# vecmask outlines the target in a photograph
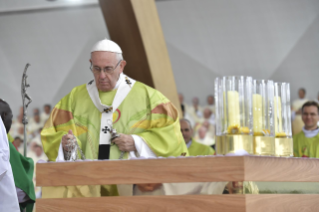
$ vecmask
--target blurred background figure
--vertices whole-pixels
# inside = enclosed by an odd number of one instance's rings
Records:
[[[45,104],[43,108],[43,112],[42,112],[40,117],[41,119],[42,125],[43,127],[45,123],[49,117],[51,112],[51,105],[49,104]]]
[[[207,98],[207,106],[204,108],[208,108],[213,112],[211,113],[215,113],[215,100],[213,95],[209,95]]]
[[[183,94],[181,93],[179,93],[179,101],[181,105],[181,107],[183,118],[184,118],[190,121],[192,127],[196,126],[195,125],[195,122],[193,118],[189,113],[190,107],[189,105],[185,103]]]
[[[319,129],[317,124],[319,121],[319,105],[314,101],[307,101],[302,107],[302,120],[304,123],[304,127],[303,127],[301,132],[293,136],[293,140],[294,144],[293,143],[294,153],[294,157],[302,157],[319,158]]]
[[[196,124],[194,120],[185,110],[185,106],[183,105],[181,105],[182,112],[183,116],[183,118],[188,120],[190,122],[191,126],[191,127],[195,127],[195,123]]]
[[[40,134],[42,130],[42,128],[38,129],[35,133],[34,131],[35,136],[28,141],[27,152],[28,157],[31,157],[35,162],[35,164],[37,160],[38,162],[38,157],[36,155],[36,150],[35,150],[37,145],[42,147],[41,148],[43,149],[42,142],[41,143],[41,138]]]
[[[204,117],[203,116],[202,112],[202,108],[199,104],[199,99],[198,97],[194,97],[192,100],[192,105],[189,109],[189,112],[188,112],[191,117],[192,117],[195,122],[198,122],[200,118]]]
[[[306,91],[304,88],[300,88],[298,92],[298,99],[293,101],[292,106],[292,129],[293,135],[297,134],[301,132],[304,125],[301,115],[302,114],[301,110],[302,106],[309,100],[306,97]]]
[[[24,126],[22,122],[23,118],[23,114],[19,114],[15,120],[14,121],[10,130],[10,135],[14,137],[21,137],[19,138],[24,139]]]
[[[48,159],[43,150],[42,144],[40,140],[40,144],[38,141],[31,141],[30,145],[29,143],[28,154],[27,152],[28,157],[32,158],[34,162],[34,175],[33,182],[35,186],[36,184],[36,163],[41,160],[48,161]],[[35,187],[35,190],[36,198],[41,198],[42,196],[42,191],[41,187]]]
[[[208,131],[207,127],[203,126],[201,126],[198,130],[197,135],[195,137],[196,141],[200,143],[205,145],[210,146],[214,145],[214,139],[210,137]]]
[[[208,124],[215,125],[215,116],[213,112],[210,108],[205,108],[203,114],[203,120],[202,122],[207,121],[210,123]]]
[[[17,136],[17,137],[14,138],[13,142],[12,142],[15,147],[19,153],[20,152],[22,155],[23,153],[23,139],[21,139],[21,138]]]
[[[215,117],[213,113],[210,108],[205,108],[203,114],[203,118],[199,119],[199,120],[195,127],[195,135],[197,139],[199,136],[199,129],[203,127],[207,130],[206,131],[205,142],[203,141],[205,145],[207,145],[211,146],[215,144]]]
[[[190,122],[186,119],[181,119],[180,122],[181,130],[183,137],[188,149],[189,153],[190,156],[205,155],[214,155],[215,153],[214,149],[206,145],[204,145],[196,141],[193,137],[193,129],[190,124]]]
[[[36,161],[37,163],[40,159],[41,160],[47,161],[48,159],[46,155],[44,153],[42,145],[36,144],[34,144],[32,150],[34,152]]]
[[[28,126],[28,130],[31,135],[32,138],[35,137],[39,129],[43,127],[43,122],[41,120],[40,116],[40,112],[38,108],[35,108],[33,111],[33,116],[30,120],[30,121],[27,126]]]
[[[297,114],[301,114],[301,109],[304,103],[305,103],[309,100],[306,97],[306,90],[304,88],[300,88],[298,92],[298,97],[299,97],[298,99],[293,101],[292,106],[293,111],[297,112],[295,113]]]

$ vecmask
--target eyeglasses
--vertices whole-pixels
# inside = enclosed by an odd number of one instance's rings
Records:
[[[94,66],[91,64],[90,70],[95,74],[100,74],[103,69],[104,74],[105,73],[108,74],[112,74],[119,65],[120,64],[122,60],[119,60],[119,61],[115,67],[114,68],[110,67],[106,67],[102,69],[101,67],[95,66]]]

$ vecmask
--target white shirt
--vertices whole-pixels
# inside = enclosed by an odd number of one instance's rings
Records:
[[[0,116],[0,211],[3,212],[7,211],[10,212],[20,212],[19,204],[15,185],[10,162],[10,152],[8,140],[6,131],[2,120]]]
[[[304,126],[302,129],[302,130],[307,138],[311,138],[316,136],[319,132],[319,128],[316,129],[311,131],[312,130],[306,130]]]

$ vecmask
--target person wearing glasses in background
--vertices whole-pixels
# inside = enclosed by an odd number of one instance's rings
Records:
[[[160,157],[179,156],[188,152],[180,130],[178,113],[174,105],[162,94],[158,91],[125,75],[123,72],[126,62],[123,58],[121,48],[113,41],[105,39],[96,43],[91,50],[90,66],[94,79],[85,84],[73,88],[71,92],[60,100],[54,108],[41,133],[41,138],[45,152],[50,161],[63,160],[72,160],[72,158],[65,157],[73,150],[69,148],[70,142],[77,142],[86,159],[125,159],[142,157]],[[85,188],[82,186],[63,188],[59,191],[45,192],[49,194],[59,194],[63,197],[67,197],[81,196],[132,195],[133,186],[128,187],[123,185],[91,186]],[[114,137],[114,130],[118,133]],[[143,185],[138,186],[143,189]],[[64,189],[69,189],[66,193]]]

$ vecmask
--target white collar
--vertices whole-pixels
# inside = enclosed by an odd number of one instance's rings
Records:
[[[192,143],[192,139],[186,144],[187,146],[188,149],[190,147]]]
[[[306,137],[309,138],[315,137],[319,132],[319,128],[318,128],[314,130],[306,130],[304,126],[302,129]]]
[[[125,74],[121,73],[117,82],[114,88],[113,87],[113,91],[114,89],[118,89],[119,86],[122,81],[123,81],[124,75]]]
[[[123,74],[121,74],[119,79],[114,89],[117,89],[114,99],[111,106],[110,104],[110,106],[102,104],[102,103],[99,97],[98,89],[97,89],[95,81],[93,80],[88,83],[87,83],[86,87],[90,97],[95,106],[101,113],[100,136],[99,143],[102,144],[110,144],[111,142],[110,143],[111,134],[109,130],[112,129],[112,124],[113,114],[117,109],[128,94],[133,86],[135,82],[136,81],[132,79]]]

